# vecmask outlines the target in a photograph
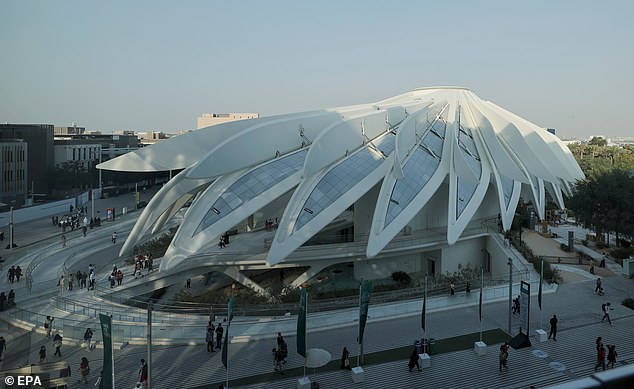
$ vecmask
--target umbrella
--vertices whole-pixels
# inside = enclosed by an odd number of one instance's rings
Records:
[[[331,361],[331,354],[327,351],[322,349],[315,348],[307,350],[305,366],[309,368],[316,368],[321,367],[325,365]]]

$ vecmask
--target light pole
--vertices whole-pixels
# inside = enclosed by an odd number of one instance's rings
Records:
[[[508,257],[509,273],[509,298],[508,303],[509,301],[508,320],[508,331],[510,335],[512,335],[511,331],[512,325],[512,300],[513,296],[512,291],[513,278],[512,271],[512,258]]]
[[[13,249],[14,239],[14,234],[13,215],[13,206],[10,206],[9,221],[9,249],[11,250]]]

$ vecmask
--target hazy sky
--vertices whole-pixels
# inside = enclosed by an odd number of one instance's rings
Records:
[[[269,115],[377,101],[421,86],[456,85],[468,87],[481,96],[541,126],[556,128],[560,137],[593,135],[634,136],[631,114],[634,107],[634,1],[353,1],[156,1],[4,1],[0,2],[0,122],[71,124],[108,132],[119,129],[173,131],[194,128],[196,117],[205,112],[258,112]]]

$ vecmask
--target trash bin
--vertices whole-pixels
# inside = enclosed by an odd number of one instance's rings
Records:
[[[428,342],[427,351],[428,354],[431,355],[435,353],[435,342],[436,344],[435,338],[429,338]]]

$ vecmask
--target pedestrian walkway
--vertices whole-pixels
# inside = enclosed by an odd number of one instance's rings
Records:
[[[65,330],[65,320],[69,328],[99,328],[93,313],[83,312],[92,305],[93,312],[102,311],[113,313],[116,325],[125,329],[124,338],[141,340],[116,351],[116,368],[123,387],[133,387],[139,358],[145,354],[145,312],[141,309],[129,308],[79,290],[78,293],[59,296],[55,293],[46,299],[40,298],[19,307],[21,312],[28,312],[20,317],[3,314],[2,318],[30,324],[37,332],[26,335],[13,328],[14,339],[29,337],[27,349],[31,350],[30,361],[34,361],[40,344],[48,344],[43,337],[42,319],[54,309],[58,328]],[[366,383],[354,385],[342,375],[350,372],[326,371],[317,375],[317,380],[334,387],[373,387],[387,385],[419,386],[418,378],[405,370],[406,355],[399,361],[392,361],[394,350],[407,349],[415,339],[423,336],[420,325],[421,299],[371,306],[366,333],[365,353],[376,355],[377,363],[366,366]],[[539,277],[527,266],[527,279],[532,283],[531,332],[542,326],[542,319],[556,313],[560,319],[560,338],[557,344],[581,350],[599,334],[620,345],[629,341],[624,332],[613,330],[623,325],[632,325],[633,312],[619,305],[612,316],[615,328],[600,323],[600,306],[604,299],[593,294],[593,279],[560,286],[544,287],[544,312],[537,314],[536,297]],[[219,352],[209,356],[203,345],[207,317],[191,317],[176,324],[171,317],[161,319],[162,313],[156,313],[152,334],[157,343],[152,354],[156,380],[153,388],[194,387],[225,380],[226,373],[219,360]],[[263,387],[264,383],[248,382],[254,380],[275,381],[275,387],[296,387],[296,378],[279,380],[272,372],[271,348],[276,346],[274,339],[278,331],[285,334],[291,355],[287,369],[301,368],[303,361],[294,353],[296,317],[286,318],[266,318],[236,319],[230,329],[230,380],[244,380],[245,387]],[[441,296],[428,299],[427,336],[441,341],[463,335],[507,328],[508,286],[487,288],[484,292],[483,323],[478,320],[479,293],[475,288],[469,295],[462,293],[451,296]],[[475,358],[472,350],[447,352],[433,357],[432,368],[421,373],[419,377],[438,376],[438,382],[450,372],[453,382],[463,382],[475,387],[506,387],[518,384],[519,372],[500,377],[490,373],[489,381],[484,380],[481,367],[493,365],[492,371],[496,373],[497,344],[492,344],[485,359]],[[337,359],[344,344],[355,354],[357,309],[308,315],[308,346],[326,349]],[[535,361],[525,350],[511,351],[510,365],[515,357],[519,364],[529,366],[536,382],[559,382],[585,375],[581,367],[586,359],[594,360],[593,348],[589,347],[588,354],[578,353],[574,355],[581,360],[566,363],[574,368],[553,372],[545,367],[541,358]],[[611,277],[604,285],[615,305],[632,292],[632,281],[619,277]],[[109,258],[116,258],[116,248],[109,242],[110,228],[97,230],[100,242]],[[65,347],[72,359],[86,353],[78,348],[78,340],[65,334]],[[63,263],[69,258],[58,252],[47,259],[46,264]],[[99,371],[101,352],[92,352],[93,371]],[[619,355],[626,361],[634,351],[625,346],[619,346]],[[457,364],[471,366],[461,373],[449,368]],[[517,332],[520,318],[512,317],[512,333]],[[79,239],[76,248],[79,253],[87,243]],[[15,355],[17,346],[6,354],[20,361]],[[38,284],[44,283],[44,272],[39,272]],[[124,240],[125,230],[116,226],[120,236]],[[91,258],[84,258],[78,265],[86,265]],[[588,333],[574,333],[584,327]],[[518,294],[518,284],[511,294]],[[103,263],[104,270],[112,263]],[[126,317],[115,317],[125,312]]]

